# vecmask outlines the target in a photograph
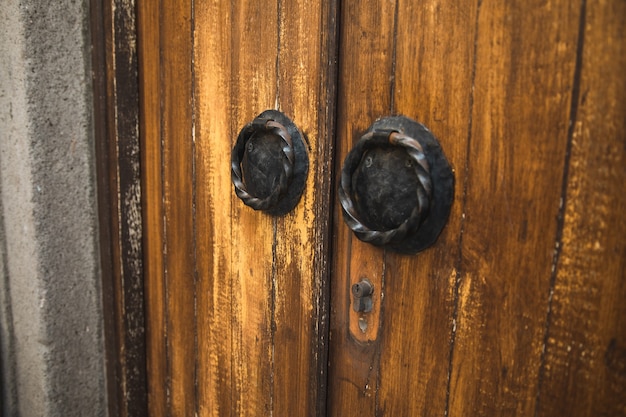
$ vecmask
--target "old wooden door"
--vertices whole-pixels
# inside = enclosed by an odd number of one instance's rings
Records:
[[[495,416],[626,416],[626,223],[623,218],[626,205],[626,3],[619,0],[517,0],[423,1],[387,0],[161,1],[137,3],[144,283],[146,304],[147,400],[151,416]],[[450,220],[434,246],[415,256],[399,255],[358,241],[343,223],[336,198],[336,180],[347,152],[374,120],[398,113],[423,122],[438,138],[455,172],[456,184]],[[240,129],[265,109],[277,109],[288,115],[307,137],[310,167],[304,195],[293,212],[275,218],[246,207],[234,194],[230,176],[230,152]],[[374,309],[364,317],[351,310],[350,285],[364,277],[375,283]]]

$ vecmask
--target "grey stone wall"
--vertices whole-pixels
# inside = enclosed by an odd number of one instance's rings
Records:
[[[106,414],[106,398],[103,331],[97,231],[97,204],[96,199],[88,0],[1,0],[0,5],[0,156],[0,357],[2,397],[0,401],[3,416],[102,416]]]

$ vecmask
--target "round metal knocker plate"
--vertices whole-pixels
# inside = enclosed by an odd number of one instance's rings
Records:
[[[413,254],[425,249],[435,242],[448,219],[454,192],[454,176],[437,140],[428,129],[419,123],[403,116],[396,116],[381,119],[375,122],[361,138],[347,156],[342,170],[339,188],[339,199],[341,203],[345,221],[359,239],[400,253]]]
[[[275,216],[284,215],[296,206],[303,192],[309,167],[308,155],[302,134],[291,120],[281,112],[267,109],[240,131],[231,155],[231,177],[237,196],[248,206]]]

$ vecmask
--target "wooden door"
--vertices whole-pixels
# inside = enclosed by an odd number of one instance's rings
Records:
[[[618,0],[472,0],[467,2],[386,0],[162,1],[137,4],[143,253],[146,329],[146,395],[151,416],[409,416],[430,415],[453,416],[626,416],[626,273],[626,192],[626,3]],[[437,136],[455,172],[454,201],[447,226],[433,247],[414,256],[400,255],[358,241],[344,225],[336,197],[336,180],[346,154],[374,120],[398,113],[424,123]],[[310,168],[304,194],[294,211],[275,218],[245,206],[234,194],[230,176],[230,152],[240,129],[267,108],[286,113],[307,137]],[[351,309],[350,286],[365,277],[375,284],[374,311],[360,316]],[[120,396],[120,410],[129,400],[131,373],[127,370]],[[134,12],[130,7],[109,9],[119,20]],[[118,343],[119,356],[126,359],[128,344]],[[118,285],[118,299],[134,289]],[[118,333],[137,335],[120,324]],[[368,323],[364,331],[358,326],[359,317]],[[116,227],[136,230],[122,221]],[[114,140],[125,140],[119,129]]]
[[[148,393],[149,410],[152,415],[218,415],[222,416],[289,415],[296,409],[309,416],[324,408],[326,371],[327,315],[329,233],[334,87],[334,67],[327,64],[334,59],[334,4],[315,2],[201,2],[144,2],[139,9],[140,44],[143,96],[145,223],[147,229],[145,242],[147,315]],[[293,118],[307,139],[310,162],[308,184],[297,208],[283,217],[273,217],[245,206],[232,192],[230,151],[241,128],[264,110],[277,108]]]
[[[447,226],[434,247],[416,256],[402,256],[374,248],[355,239],[340,221],[335,221],[331,306],[329,415],[448,416],[521,416],[626,415],[626,322],[624,315],[626,236],[624,181],[626,177],[625,2],[612,1],[426,1],[342,1],[337,130],[337,154],[341,161],[358,136],[375,118],[388,114],[405,114],[426,124],[434,132],[456,171],[455,199]],[[368,276],[380,290],[370,328],[362,335],[354,324],[357,315],[349,309],[349,284]]]

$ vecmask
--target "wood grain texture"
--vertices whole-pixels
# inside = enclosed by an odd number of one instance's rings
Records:
[[[202,184],[197,191],[197,206],[196,211],[197,233],[204,235],[197,238],[198,286],[198,374],[199,416],[237,416],[235,406],[237,391],[234,367],[234,335],[230,326],[237,318],[233,316],[232,267],[234,261],[230,241],[232,222],[228,220],[231,214],[233,202],[231,195],[232,189],[227,173],[228,169],[230,138],[237,134],[230,119],[232,90],[231,83],[232,59],[227,47],[232,45],[231,30],[228,24],[233,18],[230,4],[223,2],[209,2],[195,8],[195,18],[199,23],[194,34],[196,84],[197,144],[196,148],[197,184]],[[214,138],[211,144],[204,138]]]
[[[176,416],[192,416],[196,408],[196,340],[195,248],[194,217],[193,146],[194,138],[192,101],[193,97],[192,56],[193,52],[192,21],[192,1],[162,1],[159,18],[161,54],[160,58],[161,106],[162,115],[161,122],[164,234],[165,296],[165,349],[167,364],[167,394],[169,413]]]
[[[334,135],[336,67],[336,20],[337,6],[335,1],[282,0],[278,2],[279,51],[278,60],[278,108],[292,117],[306,138],[310,162],[310,167],[307,184],[299,205],[286,216],[276,219],[276,237],[274,255],[275,280],[273,285],[274,297],[274,322],[273,415],[323,416],[325,411],[327,367],[330,240],[332,165],[334,153]]]
[[[142,201],[144,232],[143,246],[145,259],[144,266],[144,279],[146,314],[146,350],[148,377],[146,386],[148,401],[148,411],[151,416],[161,416],[167,413],[167,360],[165,350],[166,325],[165,321],[164,240],[163,187],[161,119],[161,74],[159,2],[142,2],[137,9],[138,32],[140,41],[138,45],[140,95],[140,120],[142,168]]]
[[[198,194],[197,225],[199,280],[199,359],[200,415],[229,415],[238,416],[267,415],[272,408],[273,331],[272,327],[274,270],[273,263],[274,222],[272,218],[248,208],[234,195],[230,178],[230,151],[240,129],[266,108],[272,108],[276,101],[277,3],[256,4],[245,2],[234,8],[213,4],[213,10],[197,5],[196,13],[195,52],[197,92],[197,190]]]
[[[383,348],[381,357],[380,408],[387,415],[443,415],[447,414],[451,349],[455,328],[455,285],[459,276],[459,243],[463,220],[469,132],[471,128],[472,90],[475,53],[477,2],[461,3],[433,1],[416,8],[411,1],[398,1],[394,96],[394,112],[406,115],[425,124],[439,140],[443,150],[455,172],[455,198],[448,222],[434,246],[416,256],[401,256],[389,253],[386,259],[387,280],[385,299]]]
[[[580,5],[568,1],[542,2],[502,2],[483,1],[478,10],[471,138],[469,149],[458,297],[458,311],[451,372],[449,416],[530,415],[534,412],[551,275],[564,163],[578,40]]]
[[[420,415],[443,414],[446,406],[453,312],[453,292],[456,270],[462,201],[474,45],[475,5],[452,6],[433,1],[416,7],[410,2],[373,2],[345,2],[341,30],[342,36],[339,86],[338,147],[337,163],[341,163],[359,135],[377,118],[393,114],[403,114],[426,124],[441,141],[444,151],[456,170],[455,200],[449,222],[434,248],[414,256],[405,256],[383,251],[361,242],[351,235],[340,217],[336,217],[337,237],[333,278],[329,396],[329,415]],[[368,343],[354,338],[347,330],[355,325],[350,305],[350,284],[367,276],[381,292],[376,293],[375,312],[380,312],[380,327]]]
[[[148,324],[147,336],[149,409],[151,415],[193,415],[196,406],[195,377],[195,261],[193,210],[193,122],[190,101],[192,94],[192,47],[191,2],[173,3],[164,1],[159,3],[141,3],[138,13],[139,20],[142,104],[141,108],[143,180],[143,191],[146,261],[146,297]]]
[[[141,34],[143,100],[145,204],[151,207],[145,212],[147,267],[149,382],[151,415],[250,416],[285,415],[296,409],[299,415],[321,415],[325,407],[329,242],[332,133],[335,110],[334,88],[335,2],[281,1],[269,3],[247,2],[213,2],[142,4],[139,12]],[[239,130],[263,110],[279,108],[295,121],[308,140],[310,167],[305,194],[293,212],[276,219],[246,206],[235,196],[230,177],[230,153]]]
[[[103,1],[92,0],[91,9],[94,78],[94,105],[99,208],[101,257],[103,284],[103,301],[108,371],[107,376],[109,408],[110,415],[127,416],[146,414],[146,372],[144,312],[141,186],[138,122],[139,114],[138,105],[139,95],[137,75],[138,70],[134,5],[132,0]]]
[[[573,106],[568,174],[563,202],[564,206],[563,227],[546,338],[545,357],[539,386],[537,416],[626,416],[626,308],[623,301],[626,297],[626,223],[623,216],[626,211],[626,121],[626,43],[624,39],[626,28],[626,4],[622,2],[587,1],[579,48],[579,72]]]

